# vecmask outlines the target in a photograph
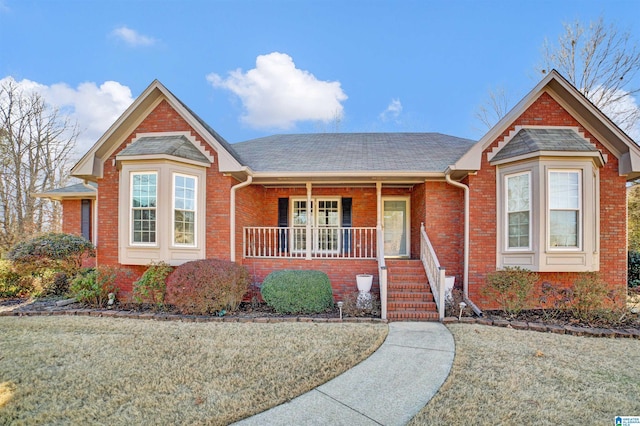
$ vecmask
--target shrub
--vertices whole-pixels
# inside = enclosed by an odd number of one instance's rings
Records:
[[[70,285],[69,292],[74,297],[80,302],[95,307],[102,307],[107,304],[109,293],[117,294],[118,290],[116,283],[122,271],[114,267],[109,267],[99,266],[99,267],[83,270],[73,280]]]
[[[640,251],[628,251],[628,287],[631,288],[640,287]]]
[[[94,246],[89,241],[82,237],[68,234],[56,233],[48,233],[17,244],[7,253],[6,258],[22,268],[25,272],[30,271],[35,271],[45,268],[55,268],[69,272],[74,272],[80,269],[82,265],[82,260],[84,256],[95,256]]]
[[[140,278],[133,283],[133,300],[137,303],[151,303],[160,308],[164,303],[166,288],[166,279],[173,270],[172,267],[163,262],[151,263],[148,268]]]
[[[329,278],[324,272],[307,270],[284,270],[273,272],[266,277],[261,288],[261,294],[266,303],[279,313],[318,313],[324,311],[333,306],[333,294]]]
[[[15,271],[11,262],[4,260],[0,260],[0,298],[16,297],[28,294],[31,288],[30,283],[28,287],[25,288],[20,275]]]
[[[539,278],[537,274],[528,270],[518,267],[507,267],[502,270],[493,271],[487,275],[486,284],[481,291],[483,295],[493,298],[508,315],[514,316],[527,307],[532,300],[532,296],[535,284]]]
[[[589,272],[591,273],[581,273],[579,277],[574,284],[570,295],[571,297],[570,307],[574,316],[582,320],[588,320],[597,316],[599,312],[604,310],[609,292],[606,284],[602,281],[597,273]]]
[[[184,313],[193,314],[207,314],[218,313],[222,314],[226,311],[236,311],[249,287],[250,280],[246,268],[233,262],[215,259],[205,259],[188,262],[177,267],[169,276],[166,283],[166,301],[174,305]]]

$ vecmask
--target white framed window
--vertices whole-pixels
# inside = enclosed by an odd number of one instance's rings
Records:
[[[307,224],[310,223],[312,230],[312,251],[326,253],[337,253],[340,248],[340,221],[341,215],[340,202],[340,198],[314,198],[311,202],[309,215],[307,209],[307,199],[297,198],[292,198],[291,218],[291,222],[293,229],[293,250],[297,252],[305,251],[306,247],[307,236],[306,229]]]
[[[506,238],[506,246],[507,250],[531,250],[531,236],[532,232],[531,223],[531,172],[526,172],[513,174],[505,176],[505,184],[506,230],[505,234]]]
[[[196,233],[197,196],[197,177],[178,173],[173,173],[173,244],[177,245],[192,246],[196,246]]]
[[[549,169],[548,174],[548,221],[548,249],[581,249],[582,198],[581,194],[582,182],[581,170]]]
[[[157,172],[135,172],[131,174],[131,186],[130,190],[131,198],[130,202],[131,208],[131,230],[130,232],[131,244],[138,245],[156,245],[157,198]]]

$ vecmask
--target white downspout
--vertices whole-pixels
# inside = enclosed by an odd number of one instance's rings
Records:
[[[469,188],[467,185],[452,180],[450,176],[451,171],[447,170],[445,177],[447,183],[453,186],[464,189],[464,243],[463,288],[463,296],[475,313],[480,316],[482,314],[480,310],[469,298],[468,284],[469,272],[469,258],[470,254],[469,233],[470,224],[469,226],[470,203]]]
[[[230,260],[235,263],[236,255],[236,240],[235,235],[236,217],[236,207],[235,203],[236,197],[236,190],[247,186],[252,183],[252,175],[248,175],[247,180],[236,185],[231,187],[230,194]]]

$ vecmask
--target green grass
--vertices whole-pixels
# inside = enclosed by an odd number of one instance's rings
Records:
[[[291,399],[338,375],[367,357],[382,343],[387,333],[386,324],[250,323],[199,323],[163,322],[107,318],[55,317],[0,317],[0,424],[107,424],[111,425],[148,424],[227,424],[259,412]]]
[[[448,326],[455,338],[456,355],[450,376],[437,394],[413,420],[410,425],[453,424],[477,425],[494,424],[529,425],[613,424],[615,416],[640,416],[640,341],[628,339],[589,338],[475,325],[455,324]]]

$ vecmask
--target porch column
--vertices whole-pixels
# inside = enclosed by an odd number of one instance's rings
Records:
[[[378,181],[376,183],[377,209],[376,235],[377,239],[377,251],[376,255],[379,261],[382,258],[384,258],[383,245],[382,247],[383,239],[381,238],[382,234],[382,224],[383,210],[381,190],[382,186],[382,182]]]
[[[312,196],[312,183],[307,181],[306,186],[307,193],[306,214],[306,236],[305,240],[306,250],[306,260],[312,260],[312,212],[311,208]]]

